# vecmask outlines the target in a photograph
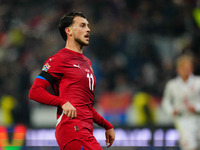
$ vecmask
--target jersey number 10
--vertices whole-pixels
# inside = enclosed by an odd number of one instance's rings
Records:
[[[93,74],[91,74],[87,73],[87,77],[89,80],[89,88],[92,92],[94,89],[94,79]]]

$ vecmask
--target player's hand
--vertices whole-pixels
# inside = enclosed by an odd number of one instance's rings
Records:
[[[191,106],[189,106],[188,109],[191,113],[195,113],[195,108]]]
[[[110,129],[105,131],[106,141],[107,148],[110,147],[113,143],[115,139],[115,133],[114,128]]]
[[[66,115],[70,118],[73,119],[77,117],[77,113],[76,109],[70,102],[66,102],[63,106],[62,104],[62,108],[65,114]]]
[[[187,108],[191,113],[195,113],[195,108],[190,104],[188,100],[186,100],[184,101],[186,108],[187,106]]]
[[[175,108],[173,111],[173,115],[176,116],[178,115],[178,112]]]

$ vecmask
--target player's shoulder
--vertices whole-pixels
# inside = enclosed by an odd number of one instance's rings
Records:
[[[61,49],[53,56],[55,57],[62,60],[70,57],[70,53],[69,52],[65,50],[65,48]]]
[[[88,57],[84,56],[84,58],[91,66],[91,61]]]
[[[48,58],[47,61],[49,60],[50,61],[62,61],[66,60],[69,56],[67,53],[64,49],[60,49],[58,52]]]
[[[179,78],[178,77],[174,77],[176,78],[173,78],[167,81],[166,85],[168,86],[172,86],[178,82]]]
[[[192,75],[192,77],[196,79],[200,79],[200,75]]]
[[[197,81],[195,82],[200,82],[200,76],[198,75],[192,75],[193,80]]]
[[[84,59],[89,62],[91,62],[89,58],[85,56],[84,55]]]

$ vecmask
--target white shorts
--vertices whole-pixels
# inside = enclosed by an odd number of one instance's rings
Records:
[[[200,117],[198,116],[181,116],[176,119],[175,125],[180,135],[180,145],[182,149],[191,150],[197,148],[198,148],[200,141]]]

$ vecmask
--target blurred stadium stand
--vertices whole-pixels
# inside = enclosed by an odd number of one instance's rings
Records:
[[[192,53],[195,57],[195,74],[200,74],[200,9],[198,0],[109,0],[75,0],[77,1],[69,0],[64,1],[60,0],[0,0],[0,125],[8,127],[11,125],[21,123],[32,129],[49,128],[54,128],[56,121],[56,111],[54,107],[46,106],[29,100],[28,95],[29,89],[34,79],[40,71],[45,60],[64,46],[64,42],[59,34],[58,27],[58,22],[61,15],[74,9],[81,11],[85,13],[90,23],[91,31],[90,45],[84,51],[85,55],[91,59],[97,81],[95,106],[98,111],[117,128],[121,128],[125,129],[139,127],[156,128],[173,128],[172,119],[165,114],[160,106],[164,87],[167,80],[175,76],[174,61],[176,57],[183,53]]]

